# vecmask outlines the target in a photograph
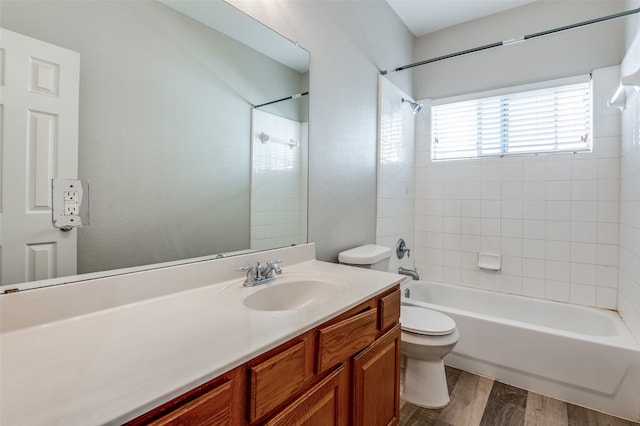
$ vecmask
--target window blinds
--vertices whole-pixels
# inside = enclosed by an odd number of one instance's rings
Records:
[[[432,160],[442,160],[480,157],[565,152],[590,151],[592,144],[591,95],[591,82],[587,81],[578,83],[480,98],[457,102],[440,104],[432,107]]]

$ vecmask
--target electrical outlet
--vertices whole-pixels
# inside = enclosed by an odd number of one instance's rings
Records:
[[[78,199],[78,195],[79,195],[78,191],[64,191],[63,195],[65,203],[72,201],[77,201]]]
[[[53,201],[52,212],[52,221],[54,227],[67,231],[75,227],[83,226],[87,226],[89,222],[88,201],[88,183],[84,183],[76,179],[52,179],[52,197]]]
[[[63,192],[64,208],[64,216],[68,216],[79,215],[80,210],[79,203],[80,202],[79,197],[79,192],[75,190],[72,190]]]
[[[75,204],[65,204],[64,211],[64,215],[67,216],[75,215],[79,215],[79,206],[76,202]]]

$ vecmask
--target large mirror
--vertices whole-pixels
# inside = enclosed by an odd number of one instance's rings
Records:
[[[304,243],[307,238],[308,52],[220,0],[117,1],[113,0],[3,0],[0,4],[0,26],[12,33],[2,33],[2,71],[2,211],[0,227],[1,274],[3,289],[58,284],[128,269],[151,268],[171,262],[206,258]],[[81,208],[89,201],[88,226],[62,230],[51,225],[51,178],[79,179],[88,189]],[[31,91],[25,95],[10,91],[17,56],[27,54],[28,69],[23,69]],[[51,112],[46,109],[64,90],[77,91],[77,105]],[[72,67],[79,57],[77,74],[64,74]],[[60,59],[43,57],[61,48]],[[66,89],[75,80],[77,88]]]

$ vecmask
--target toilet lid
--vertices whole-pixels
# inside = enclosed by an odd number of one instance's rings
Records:
[[[401,306],[401,326],[403,330],[419,334],[428,335],[444,335],[452,333],[455,329],[456,325],[453,319],[439,312],[421,307],[407,306]]]

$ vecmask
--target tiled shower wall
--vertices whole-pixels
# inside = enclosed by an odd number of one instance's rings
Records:
[[[593,71],[594,103],[594,148],[593,153],[547,155],[436,162],[430,160],[429,112],[427,106],[416,122],[415,261],[425,279],[534,297],[606,308],[616,308],[618,287],[619,158],[620,136],[620,117],[618,109],[606,107],[606,102],[614,92],[619,82],[619,67],[615,66]],[[499,272],[480,270],[477,265],[479,252],[502,255],[502,268]]]
[[[640,93],[631,89],[627,89],[626,109],[622,112],[622,146],[620,166],[621,187],[620,194],[620,243],[619,288],[618,309],[638,340],[640,340]],[[640,35],[638,35],[632,48],[627,55],[621,67],[623,75],[638,69],[640,65]]]

